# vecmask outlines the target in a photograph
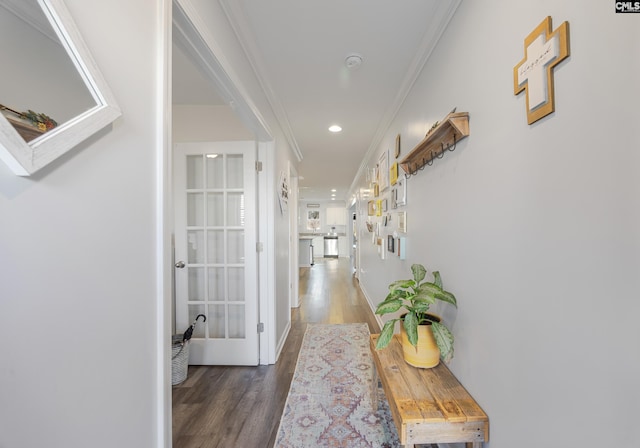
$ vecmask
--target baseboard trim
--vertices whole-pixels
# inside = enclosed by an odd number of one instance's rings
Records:
[[[374,316],[374,317],[378,323],[378,324],[381,329],[384,325],[384,323],[380,315],[375,314],[375,311],[377,307],[377,303],[375,306],[369,296],[369,295],[366,290],[360,282],[358,280],[358,286],[362,292]]]
[[[290,319],[276,348],[276,354],[274,364],[278,360],[281,353],[284,347],[287,338],[291,329],[291,321]]]

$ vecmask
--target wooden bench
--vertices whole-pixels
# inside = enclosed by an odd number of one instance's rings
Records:
[[[378,351],[374,349],[379,335],[371,335],[370,342],[371,350],[378,375],[382,383],[398,433],[401,443],[406,447],[412,447],[416,444],[441,443],[466,443],[467,448],[481,448],[489,436],[489,422],[486,414],[445,365],[441,362],[436,368],[422,369],[411,366],[404,361],[399,335],[395,335],[388,347]],[[376,390],[377,378],[374,378],[374,391]]]

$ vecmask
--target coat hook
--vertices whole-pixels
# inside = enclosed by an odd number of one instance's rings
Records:
[[[457,144],[456,138],[456,134],[454,132],[453,139],[453,147],[450,147],[449,143],[448,146],[448,150],[453,152],[456,148]]]

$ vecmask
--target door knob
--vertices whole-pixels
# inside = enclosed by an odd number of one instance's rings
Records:
[[[183,269],[185,267],[185,263],[182,261],[178,261],[180,262],[175,263],[175,267],[179,269]]]

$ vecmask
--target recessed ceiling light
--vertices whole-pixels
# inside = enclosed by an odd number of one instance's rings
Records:
[[[331,192],[335,193],[337,190],[335,189],[331,189]]]
[[[343,131],[341,130],[343,129],[339,126],[337,125],[333,125],[328,128],[329,131],[335,133]]]

